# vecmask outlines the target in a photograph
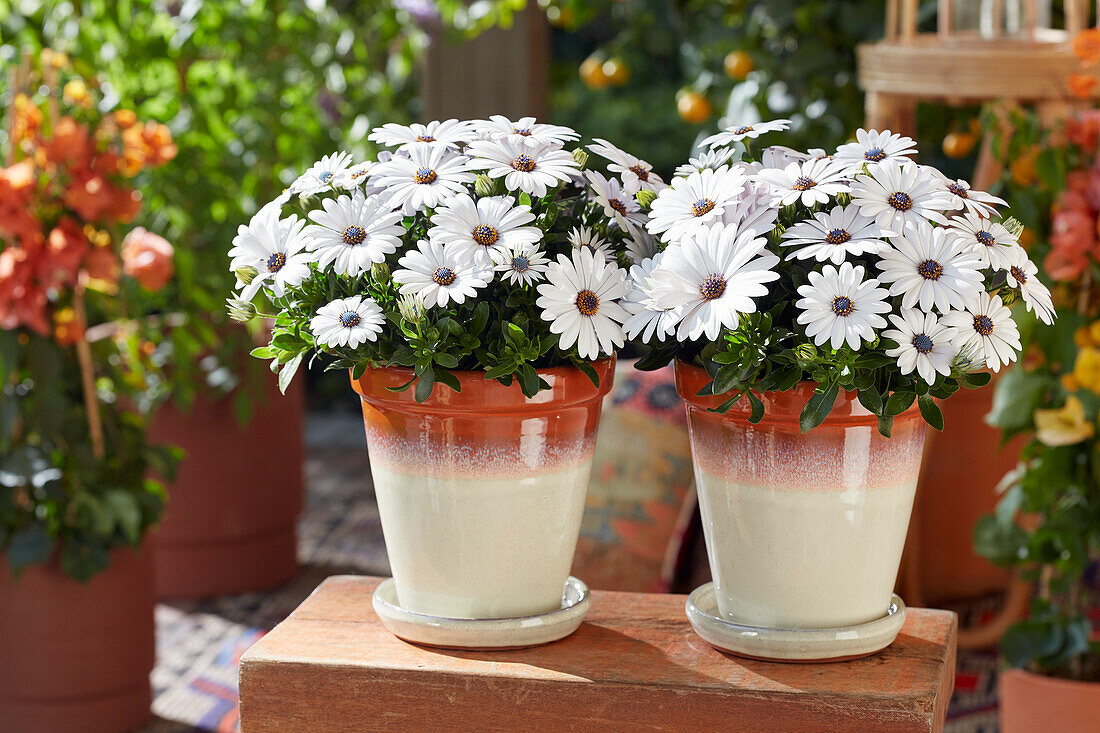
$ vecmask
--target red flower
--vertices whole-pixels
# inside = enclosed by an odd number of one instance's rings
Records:
[[[54,127],[51,136],[40,145],[48,161],[57,164],[65,164],[72,168],[84,168],[89,165],[94,151],[94,144],[86,127],[77,122],[70,117],[62,117]]]
[[[49,234],[45,248],[37,262],[36,271],[38,282],[46,288],[71,285],[76,282],[78,273],[89,247],[88,241],[79,223],[65,216]]]
[[[159,290],[170,280],[174,272],[173,262],[174,248],[164,238],[141,227],[137,227],[128,234],[123,241],[121,251],[124,271],[127,275],[136,279],[144,289],[152,291]]]

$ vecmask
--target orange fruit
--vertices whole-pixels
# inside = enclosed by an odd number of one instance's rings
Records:
[[[755,67],[751,55],[744,51],[737,50],[729,53],[724,60],[724,67],[726,75],[734,79],[743,80]]]
[[[595,56],[590,56],[582,62],[579,68],[579,74],[582,81],[588,88],[595,90],[602,89],[608,85],[609,80],[603,69],[605,63]]]
[[[677,96],[677,112],[684,121],[693,124],[699,124],[707,120],[711,114],[711,106],[706,97],[696,91],[682,90]]]
[[[943,140],[942,147],[944,154],[950,158],[957,159],[963,158],[970,154],[976,143],[977,139],[975,135],[969,132],[952,132],[945,136]]]
[[[630,79],[630,70],[623,59],[615,57],[603,63],[602,68],[602,72],[612,86],[622,86]]]

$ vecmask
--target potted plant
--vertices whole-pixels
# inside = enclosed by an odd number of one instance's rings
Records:
[[[704,141],[712,152],[689,163],[652,201],[648,230],[661,238],[661,252],[633,267],[626,333],[653,345],[641,368],[656,368],[675,358],[679,391],[687,407],[701,512],[714,584],[693,593],[688,616],[708,641],[740,654],[783,659],[845,658],[877,651],[892,641],[903,619],[903,604],[892,596],[920,468],[926,423],[942,428],[939,400],[990,380],[981,367],[995,370],[1016,358],[1020,338],[1005,299],[1020,294],[1028,308],[1050,321],[1050,297],[1012,232],[1014,225],[993,219],[999,200],[909,160],[914,141],[889,132],[862,131],[833,155],[772,147],[750,155],[759,135],[787,128],[786,120],[734,126]]]
[[[91,333],[141,306],[143,289],[161,283],[150,271],[170,269],[170,259],[142,257],[133,237],[123,238],[121,228],[137,214],[141,203],[131,178],[144,168],[168,161],[144,133],[160,126],[141,122],[128,109],[101,116],[86,80],[69,72],[64,56],[47,51],[13,74],[10,90],[35,89],[34,96],[14,93],[6,122],[11,154],[0,172],[0,558],[4,566],[0,571],[0,706],[5,731],[113,731],[135,728],[148,718],[154,649],[152,573],[142,539],[163,510],[164,489],[146,474],[171,472],[175,452],[146,444],[144,420],[136,410],[150,365],[146,341],[111,328],[114,338],[95,338]]]
[[[381,126],[369,138],[394,150],[375,161],[356,162],[343,152],[324,157],[240,230],[230,255],[243,290],[229,306],[240,318],[268,317],[275,321],[270,345],[252,352],[270,360],[284,390],[302,361],[314,353],[330,357],[330,367],[348,369],[363,408],[372,473],[395,586],[393,617],[400,613],[455,619],[495,619],[548,614],[560,608],[581,519],[602,399],[611,386],[614,352],[623,342],[621,323],[628,316],[618,302],[628,290],[626,265],[652,245],[633,192],[662,184],[647,164],[601,140],[591,147],[623,180],[586,169],[588,154],[564,147],[580,137],[570,128],[496,116],[488,120]],[[522,639],[423,637],[424,628],[398,631],[417,640],[459,646],[515,646]],[[262,291],[273,304],[272,313],[258,312],[250,301]],[[388,608],[376,593],[376,610]]]

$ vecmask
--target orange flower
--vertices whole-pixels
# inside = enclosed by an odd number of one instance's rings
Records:
[[[138,191],[109,185],[109,192],[110,202],[103,215],[110,220],[125,223],[131,222],[141,210],[141,196]]]
[[[62,347],[71,345],[81,338],[84,332],[82,325],[76,318],[74,310],[70,306],[60,309],[54,313],[54,338]]]
[[[128,234],[123,241],[121,250],[124,272],[129,276],[135,278],[144,289],[154,291],[161,289],[171,278],[174,272],[173,262],[174,248],[164,238],[141,227],[137,227]]]
[[[137,120],[136,114],[134,111],[127,109],[121,109],[115,111],[112,116],[115,122],[120,129],[124,130],[129,128],[136,124]]]
[[[1010,170],[1013,181],[1018,185],[1025,187],[1034,184],[1038,179],[1038,175],[1036,167],[1036,160],[1040,151],[1037,146],[1033,146],[1027,151],[1011,163]]]
[[[45,250],[42,257],[38,258],[36,272],[39,283],[46,287],[55,287],[75,284],[79,270],[89,247],[88,241],[80,224],[71,218],[65,216],[47,237]]]
[[[63,117],[54,127],[52,134],[41,146],[48,161],[57,164],[67,164],[73,167],[87,167],[94,151],[94,144],[89,135],[88,129],[70,117]]]
[[[1088,74],[1075,73],[1068,76],[1066,81],[1067,87],[1071,94],[1080,99],[1086,99],[1092,96],[1097,86],[1098,82],[1097,78]]]
[[[109,285],[117,284],[121,270],[121,264],[118,257],[109,246],[104,247],[100,246],[91,249],[84,261],[84,266],[90,278]]]
[[[1073,40],[1073,53],[1082,63],[1082,67],[1088,67],[1100,61],[1100,29],[1092,28],[1088,28],[1079,32]]]
[[[1100,142],[1100,110],[1090,109],[1068,118],[1066,122],[1066,133],[1069,141],[1087,150],[1095,150]]]
[[[88,170],[74,172],[64,195],[64,203],[79,214],[82,219],[89,222],[99,220],[102,214],[112,206],[113,200],[113,188],[107,182],[101,174]]]
[[[47,314],[47,299],[45,291],[36,285],[33,279],[34,260],[33,251],[22,246],[9,246],[0,253],[0,328],[9,329],[25,326],[43,335],[50,335],[50,326]]]
[[[0,232],[22,238],[38,231],[38,221],[28,212],[28,204],[34,189],[35,178],[33,165],[28,159],[7,168],[0,168]]]
[[[83,80],[77,79],[68,81],[63,88],[63,97],[66,102],[86,109],[91,108],[93,101],[86,84]]]
[[[12,134],[15,141],[19,142],[33,137],[40,128],[43,121],[43,113],[30,99],[26,94],[21,93],[16,95],[13,104]]]

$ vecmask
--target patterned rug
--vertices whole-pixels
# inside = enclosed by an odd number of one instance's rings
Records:
[[[155,719],[143,733],[181,733],[193,731],[239,731],[237,703],[237,671],[241,654],[267,631],[288,615],[326,576],[342,573],[388,575],[388,563],[369,474],[361,422],[357,413],[308,415],[306,476],[308,491],[306,509],[299,523],[299,557],[303,567],[293,582],[273,592],[226,597],[206,602],[160,604],[157,609],[157,663],[153,675]],[[946,730],[952,733],[994,733],[997,729],[996,654],[985,652],[959,652],[955,689]],[[996,598],[952,606],[964,620],[988,613]]]

